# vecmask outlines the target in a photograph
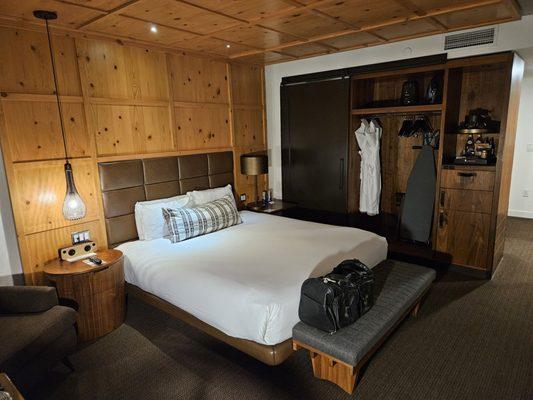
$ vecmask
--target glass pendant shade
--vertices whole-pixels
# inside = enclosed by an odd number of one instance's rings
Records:
[[[66,195],[63,204],[62,210],[64,218],[68,220],[78,220],[86,216],[86,207],[82,199],[77,190],[75,185],[72,171],[72,167],[70,163],[66,161],[65,166],[66,188]]]

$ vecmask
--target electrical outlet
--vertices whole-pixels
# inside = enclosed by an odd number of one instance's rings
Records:
[[[245,194],[241,194],[240,196],[240,200],[241,202],[245,202],[247,199],[247,195]]]
[[[522,195],[524,197],[529,197],[529,190],[525,189],[524,188]]]
[[[90,232],[89,230],[85,230],[85,231],[74,232],[71,234],[72,242],[73,245],[79,243],[87,241],[91,240],[90,239]]]

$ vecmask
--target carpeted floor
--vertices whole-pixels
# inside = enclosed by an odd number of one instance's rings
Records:
[[[511,219],[504,261],[491,281],[476,280],[451,272],[445,273],[433,287],[417,319],[407,319],[373,358],[363,374],[355,394],[351,397],[331,383],[317,380],[313,377],[307,353],[297,352],[279,367],[268,367],[161,312],[131,298],[126,323],[114,332],[77,352],[71,358],[77,371],[69,375],[59,371],[50,377],[46,390],[42,390],[33,398],[68,399],[347,399],[461,399],[533,400],[533,220]]]

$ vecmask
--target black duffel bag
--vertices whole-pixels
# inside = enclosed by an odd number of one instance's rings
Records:
[[[316,328],[333,334],[339,329],[352,324],[372,307],[374,303],[374,274],[366,265],[358,260],[344,260],[330,273],[322,277],[308,279],[302,284],[299,308],[299,317],[301,321]]]

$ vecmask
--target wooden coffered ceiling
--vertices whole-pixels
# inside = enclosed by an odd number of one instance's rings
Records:
[[[520,19],[520,8],[514,0],[250,0],[0,0],[0,25],[40,24],[32,15],[34,9],[56,10],[60,18],[53,22],[54,27],[88,36],[109,37],[140,44],[204,54],[208,56],[258,64],[270,64],[407,39]],[[150,31],[156,25],[157,32]]]

